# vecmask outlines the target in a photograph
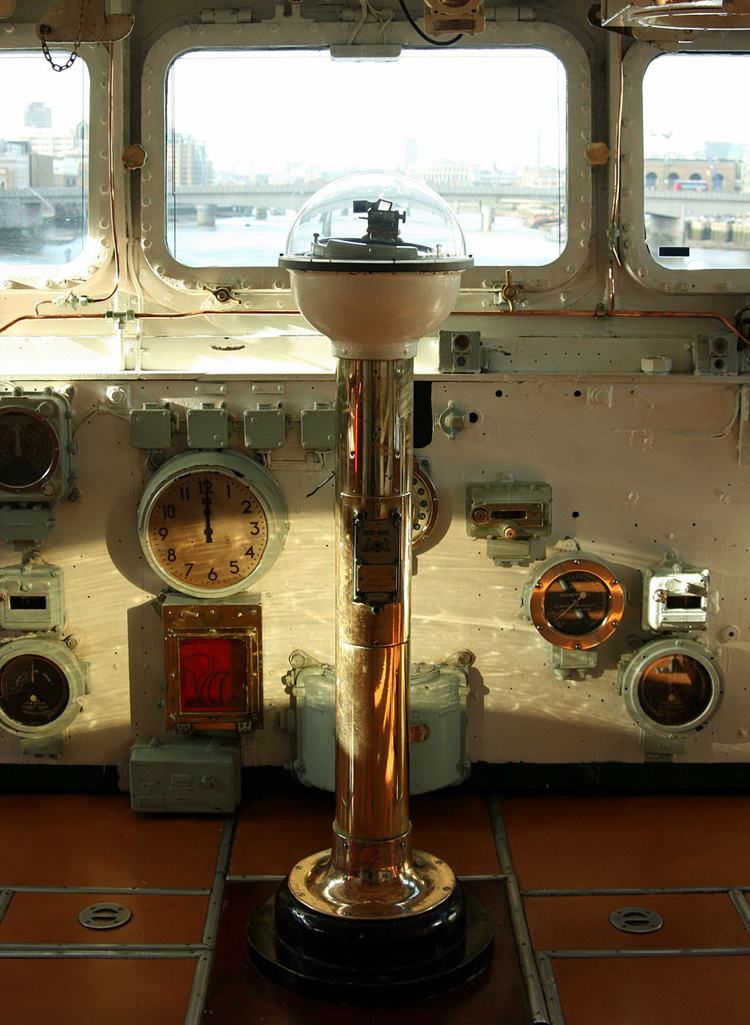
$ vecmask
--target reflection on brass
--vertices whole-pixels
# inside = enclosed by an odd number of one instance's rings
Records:
[[[448,898],[456,883],[451,869],[426,854],[412,855],[408,803],[408,683],[411,565],[411,532],[402,526],[412,523],[410,489],[414,467],[412,453],[412,360],[377,361],[341,359],[338,368],[336,503],[337,586],[336,698],[336,813],[332,851],[313,855],[297,865],[290,875],[291,891],[303,902],[325,914],[355,918],[389,918],[422,912]]]
[[[596,647],[608,639],[619,627],[625,607],[625,589],[606,567],[593,561],[581,559],[570,559],[558,563],[551,567],[536,581],[529,600],[529,616],[543,638],[557,647],[570,650],[586,650]]]
[[[696,659],[686,654],[674,653],[655,658],[645,665],[639,678],[637,692],[638,701],[645,715],[660,726],[684,726],[699,719],[706,711],[714,697],[714,688],[708,669]]]
[[[174,604],[165,604],[162,610],[164,637],[165,701],[168,727],[190,726],[194,729],[225,730],[246,729],[262,726],[262,657],[261,606],[246,604]]]
[[[138,143],[134,143],[126,146],[122,152],[122,161],[127,170],[137,170],[143,167],[146,161],[146,152],[142,146]]]
[[[427,911],[437,906],[450,896],[456,884],[454,873],[446,863],[420,851],[412,851],[407,834],[388,841],[365,843],[334,836],[334,851],[323,851],[303,859],[290,871],[289,882],[291,892],[303,903],[314,910],[344,918],[377,919],[398,918]]]

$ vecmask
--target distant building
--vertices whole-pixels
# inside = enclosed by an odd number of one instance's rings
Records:
[[[211,184],[213,180],[213,166],[206,156],[205,144],[187,135],[177,134],[168,138],[166,157],[166,165],[168,189]]]
[[[426,165],[410,169],[410,173],[413,178],[426,184],[438,190],[447,186],[465,186],[470,184],[473,178],[472,167],[467,163],[445,158],[431,165]]]
[[[677,182],[690,181],[705,184],[707,191],[736,191],[740,189],[741,171],[740,161],[733,159],[696,159],[675,157],[671,158],[648,159],[644,160],[644,184],[647,189],[670,190],[675,188]]]
[[[0,189],[11,190],[18,190],[49,187],[55,184],[53,174],[53,162],[51,157],[40,156],[32,151],[29,141],[24,140],[16,141],[0,141]]]
[[[24,126],[28,128],[45,129],[51,128],[52,122],[52,113],[51,108],[39,101],[35,101],[26,105],[24,109]]]

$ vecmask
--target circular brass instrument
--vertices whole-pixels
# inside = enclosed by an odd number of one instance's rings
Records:
[[[548,565],[531,586],[527,601],[528,615],[542,637],[550,643],[562,649],[585,650],[596,647],[610,638],[620,625],[626,602],[625,590],[612,571],[605,565],[587,558],[563,557]]]
[[[437,521],[438,511],[438,499],[435,487],[424,464],[415,457],[411,482],[412,508],[412,549],[417,549],[425,543],[434,530]]]

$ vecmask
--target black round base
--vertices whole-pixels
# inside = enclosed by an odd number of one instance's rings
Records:
[[[276,983],[311,997],[337,1002],[364,1004],[404,1001],[432,996],[465,983],[480,975],[489,960],[495,930],[489,913],[473,896],[465,895],[459,883],[450,898],[433,910],[402,918],[383,920],[343,919],[313,911],[293,897],[285,880],[275,896],[258,907],[249,921],[247,947],[251,962]]]

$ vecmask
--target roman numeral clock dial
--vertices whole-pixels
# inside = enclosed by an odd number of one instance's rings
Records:
[[[283,497],[271,475],[259,464],[239,453],[188,453],[174,458],[158,471],[147,487],[139,508],[138,527],[142,548],[149,563],[160,578],[176,591],[193,596],[225,596],[245,589],[269,568],[281,550],[287,529],[286,509]]]

